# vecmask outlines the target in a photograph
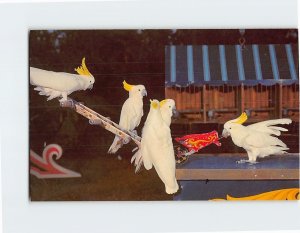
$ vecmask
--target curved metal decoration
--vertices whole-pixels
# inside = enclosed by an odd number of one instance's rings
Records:
[[[62,149],[59,145],[55,144],[51,144],[47,146],[46,146],[43,151],[42,157],[35,153],[34,151],[30,150],[30,161],[32,164],[30,167],[30,173],[38,178],[62,178],[81,177],[81,174],[65,168],[59,165],[55,162],[53,157],[56,156],[56,160],[60,159],[62,155]]]
[[[288,189],[284,189],[276,190],[255,195],[243,197],[233,197],[229,195],[227,195],[226,199],[211,199],[215,201],[226,200],[232,201],[249,200],[300,200],[300,194],[299,196],[300,189],[298,188],[292,188]]]

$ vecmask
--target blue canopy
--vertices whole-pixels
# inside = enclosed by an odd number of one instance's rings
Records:
[[[240,85],[242,82],[245,85],[255,85],[259,84],[266,85],[273,85],[280,82],[284,85],[289,85],[295,83],[299,83],[298,64],[298,44],[269,44],[261,45],[254,44],[246,45],[244,49],[239,45],[186,45],[188,46],[177,45],[165,46],[165,76],[166,86],[182,86],[195,85],[200,86],[206,84],[217,86],[225,84],[232,85]]]

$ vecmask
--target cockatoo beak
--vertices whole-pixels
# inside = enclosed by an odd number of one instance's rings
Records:
[[[223,129],[222,135],[225,139],[226,138],[230,136],[229,130],[228,132],[226,129]]]
[[[91,89],[93,88],[93,84],[91,84],[91,86],[90,84],[88,88]]]
[[[179,112],[175,109],[177,108],[173,108],[172,111],[172,117],[177,118],[179,117]]]
[[[145,90],[146,89],[142,90],[142,94],[141,92],[142,96],[147,96],[147,91]]]

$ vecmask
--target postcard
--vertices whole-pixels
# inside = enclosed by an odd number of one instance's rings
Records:
[[[299,200],[299,78],[298,29],[249,29],[189,29],[73,30],[29,30],[29,148],[29,192],[31,201],[152,201],[165,200],[172,201],[195,200],[218,201],[249,200]]]

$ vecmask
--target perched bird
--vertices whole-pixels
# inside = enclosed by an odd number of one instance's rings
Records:
[[[32,67],[30,67],[30,84],[36,86],[34,90],[38,91],[40,95],[44,95],[48,96],[47,101],[51,100],[54,98],[61,96],[60,102],[67,101],[67,96],[73,92],[81,90],[92,89],[95,80],[93,76],[89,71],[86,66],[85,62],[85,58],[83,58],[81,67],[75,68],[78,74],[73,74],[62,72],[56,72],[44,70]]]
[[[142,137],[140,149],[138,150],[132,158],[131,162],[135,161],[134,162],[138,169],[141,165],[143,163],[146,170],[150,170],[153,165],[159,177],[163,182],[165,186],[166,193],[171,194],[176,193],[179,187],[175,175],[175,168],[176,164],[170,128],[167,122],[171,122],[166,117],[168,114],[165,112],[171,112],[175,108],[175,104],[173,107],[169,108],[168,101],[161,102],[161,103],[156,100],[152,100],[150,106],[150,110],[145,123],[142,133]],[[161,110],[164,109],[165,121],[163,120]],[[172,114],[169,114],[169,118],[171,118]]]
[[[160,111],[162,115],[162,117],[165,123],[169,126],[171,125],[171,121],[172,117],[176,117],[178,114],[177,110],[176,109],[176,105],[174,100],[172,99],[166,99],[161,101],[160,102]]]
[[[160,110],[163,120],[166,124],[169,128],[170,127],[172,118],[174,115],[175,117],[179,114],[178,113],[176,109],[175,101],[172,99],[166,99],[161,101],[160,102]],[[143,163],[142,154],[140,149],[138,152],[134,154],[131,160],[131,164],[132,163],[134,162],[135,168],[136,166],[135,172],[138,172],[140,169]]]
[[[232,140],[234,144],[245,149],[248,155],[248,160],[241,160],[237,163],[245,163],[243,162],[256,163],[256,158],[260,157],[262,158],[274,154],[284,154],[290,148],[287,148],[286,144],[276,137],[281,135],[281,131],[288,131],[287,129],[273,125],[284,124],[289,124],[292,122],[291,119],[281,119],[269,120],[245,126],[241,125],[248,119],[246,113],[242,113],[240,117],[229,121],[224,124],[224,128],[222,134],[223,137],[231,136]]]
[[[147,92],[144,86],[145,85],[132,85],[128,84],[124,79],[123,83],[123,86],[125,90],[129,92],[129,96],[128,98],[124,103],[122,107],[121,112],[119,124],[120,127],[125,130],[132,131],[138,126],[139,126],[141,119],[143,115],[143,97],[147,95]],[[114,140],[108,151],[108,153],[113,154],[117,152],[122,146],[125,142],[119,137],[115,136]]]

